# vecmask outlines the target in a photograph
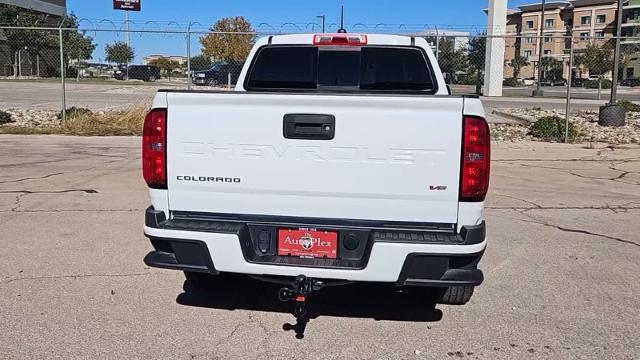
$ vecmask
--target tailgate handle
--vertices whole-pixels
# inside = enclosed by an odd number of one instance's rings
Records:
[[[323,140],[330,140],[334,138],[335,132],[335,116],[326,114],[285,114],[284,117],[283,133],[285,138],[290,139]]]

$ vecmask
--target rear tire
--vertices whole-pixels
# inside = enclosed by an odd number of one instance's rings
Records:
[[[467,303],[471,298],[474,291],[474,287],[457,286],[454,286],[439,290],[436,298],[436,302],[440,304],[453,305],[463,305]]]

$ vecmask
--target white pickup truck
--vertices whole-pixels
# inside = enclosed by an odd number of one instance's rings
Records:
[[[146,213],[144,232],[155,249],[144,258],[148,266],[185,271],[187,279],[195,283],[227,273],[246,274],[262,280],[289,283],[292,288],[282,288],[280,298],[304,302],[307,294],[324,286],[354,282],[378,282],[434,288],[439,303],[463,304],[469,301],[475,287],[483,281],[483,273],[476,267],[487,245],[483,209],[489,181],[490,138],[482,104],[477,97],[451,96],[429,44],[420,37],[342,33],[269,36],[255,42],[233,92],[160,90],[145,121],[142,152],[144,178],[149,187],[151,204]]]

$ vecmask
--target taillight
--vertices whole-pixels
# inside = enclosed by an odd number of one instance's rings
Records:
[[[314,36],[313,45],[335,45],[358,46],[363,46],[368,44],[367,35],[361,34],[318,34]]]
[[[152,109],[145,117],[143,132],[142,151],[142,165],[144,178],[149,187],[159,189],[167,189],[166,162],[166,126],[167,110],[160,108],[158,109]]]
[[[469,202],[476,202],[484,200],[488,190],[490,171],[490,134],[488,125],[485,119],[478,117],[464,116],[463,142],[461,168],[461,176],[460,201]]]

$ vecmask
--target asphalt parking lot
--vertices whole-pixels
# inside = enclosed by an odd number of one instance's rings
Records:
[[[183,89],[187,86],[180,81],[166,82],[144,83],[140,81],[124,82],[112,80],[103,82],[96,82],[82,81],[78,83],[69,78],[66,87],[66,100],[67,106],[85,107],[95,111],[100,111],[126,108],[136,104],[145,106],[150,103],[158,89]],[[0,84],[0,109],[17,108],[28,108],[38,110],[52,110],[59,111],[62,106],[62,93],[60,83],[55,81],[25,81],[3,80]],[[521,107],[523,103],[528,107],[540,107],[546,109],[555,109],[564,110],[566,105],[565,95],[567,91],[557,87],[543,89],[547,91],[548,97],[540,98],[531,98],[531,88],[505,88],[504,97],[488,97],[482,99],[486,110]],[[597,96],[596,90],[575,89],[572,104],[574,110],[595,110],[608,101],[608,94],[603,95],[602,100],[595,100]],[[640,89],[620,89],[620,99],[640,100]],[[470,86],[453,86],[453,94],[471,94],[476,90]],[[199,91],[216,89],[223,90],[225,88],[217,88],[193,86],[193,90]],[[582,98],[576,98],[576,93]]]
[[[179,272],[146,268],[141,259],[151,248],[142,233],[143,212],[149,201],[140,173],[139,137],[84,138],[80,137],[0,135],[0,325],[0,358],[15,359],[74,358],[273,359],[489,359],[538,358],[561,359],[640,359],[640,239],[637,228],[640,215],[640,146],[614,148],[527,142],[494,144],[492,186],[486,213],[491,243],[481,264],[486,280],[466,307],[434,306],[424,297],[376,285],[359,285],[327,290],[313,299],[312,318],[305,328],[294,326],[289,306],[279,304],[275,296],[278,287],[240,278],[204,292],[191,290]]]

